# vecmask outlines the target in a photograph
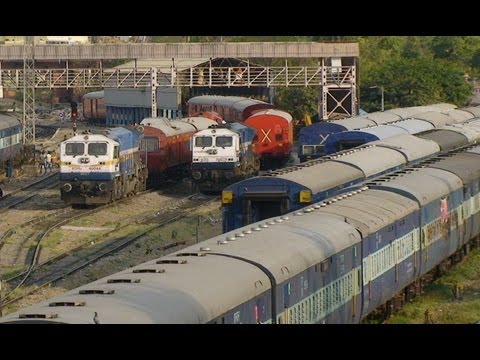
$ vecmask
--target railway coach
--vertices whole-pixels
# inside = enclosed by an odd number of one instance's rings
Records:
[[[12,163],[20,157],[22,149],[21,132],[21,125],[19,121],[15,118],[7,115],[0,114],[0,163],[1,169],[5,169],[7,162]]]
[[[333,196],[347,187],[426,159],[438,153],[454,150],[477,142],[480,138],[480,120],[476,119],[465,123],[446,126],[414,135],[401,135],[378,140],[359,147],[283,169],[241,181],[224,188],[222,199],[223,232],[229,231],[251,223],[299,209],[328,197]]]
[[[252,224],[100,279],[2,318],[2,323],[93,323],[94,313],[105,323],[219,323],[234,324],[257,323],[360,323],[378,308],[395,308],[394,298],[402,297],[405,302],[418,290],[418,282],[431,271],[442,271],[460,260],[471,248],[479,245],[480,217],[480,149],[476,146],[461,152],[439,156],[426,165],[414,166],[347,190],[340,195],[291,213]]]
[[[217,121],[203,117],[190,117],[176,120],[170,120],[166,118],[147,118],[141,121],[141,125],[143,128],[143,136],[140,147],[142,160],[147,166],[149,175],[148,180],[149,186],[157,187],[166,181],[186,177],[191,175],[190,171],[192,162],[192,139],[195,133],[217,124]]]
[[[431,112],[440,113],[454,109],[455,105],[441,103],[425,106],[419,106],[393,109],[382,112],[376,112],[368,114],[364,116],[356,116],[349,118],[331,121],[322,121],[302,128],[299,133],[298,153],[301,163],[311,159],[315,159],[328,154],[325,148],[325,143],[331,135],[339,132],[357,130],[368,128],[374,126],[384,125],[411,118],[415,115],[428,113]],[[431,121],[431,115],[426,115],[427,117],[422,116],[422,120]],[[440,116],[450,120],[446,115]],[[458,118],[461,114],[454,113]],[[438,123],[437,127],[442,125]]]

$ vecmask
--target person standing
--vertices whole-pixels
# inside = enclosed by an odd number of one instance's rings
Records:
[[[47,171],[51,173],[52,171],[52,156],[50,151],[49,150],[45,157],[46,159],[45,165],[46,163],[45,170],[45,174]]]
[[[42,174],[42,169],[45,174],[46,172],[46,157],[45,152],[43,149],[39,156],[40,174],[41,176]]]

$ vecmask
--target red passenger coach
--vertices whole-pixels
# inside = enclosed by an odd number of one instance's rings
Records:
[[[257,133],[257,138],[254,142],[255,152],[260,155],[262,169],[285,165],[289,158],[293,147],[293,127],[292,116],[286,112],[274,109],[269,109],[257,112],[245,120],[245,124],[256,129]]]
[[[202,117],[191,117],[189,118],[174,120],[170,120],[166,118],[147,118],[142,120],[141,124],[144,128],[144,137],[141,143],[142,157],[143,162],[147,165],[149,177],[149,186],[157,186],[168,178],[187,176],[189,173],[192,160],[192,153],[190,143],[192,136],[197,132],[217,123],[216,121]]]
[[[195,114],[205,111],[213,111],[219,114],[225,122],[243,122],[254,113],[261,110],[275,108],[275,106],[273,105],[259,100],[241,97],[231,96],[215,96],[205,95],[191,98],[188,102],[189,115],[192,116]]]
[[[83,118],[92,123],[105,123],[106,115],[106,109],[104,95],[104,91],[99,91],[95,92],[92,92],[84,95],[82,100],[83,106]]]

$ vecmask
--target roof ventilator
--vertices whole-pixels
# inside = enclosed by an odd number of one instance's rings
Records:
[[[79,294],[89,295],[92,294],[111,295],[115,293],[115,290],[111,289],[107,290],[103,289],[89,289],[85,290],[81,290],[80,289]]]
[[[206,256],[206,254],[204,253],[194,252],[190,252],[192,253],[180,253],[176,254],[177,257],[188,256]]]
[[[136,273],[165,273],[165,269],[148,269],[144,268],[146,269],[135,269],[131,272]]]
[[[58,302],[53,302],[49,303],[49,306],[52,307],[64,306],[69,307],[81,306],[85,306],[87,302],[83,301],[76,301],[78,302],[70,301],[60,301]]]
[[[47,319],[58,318],[58,314],[20,314],[19,317],[21,319],[33,319],[31,318]]]
[[[107,283],[140,283],[140,279],[130,279],[122,278],[120,279],[109,279],[108,278]]]
[[[169,259],[165,260],[160,260],[156,261],[156,264],[186,264],[187,262],[187,260],[172,259]]]

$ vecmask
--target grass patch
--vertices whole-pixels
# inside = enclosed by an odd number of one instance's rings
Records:
[[[425,293],[404,306],[402,310],[390,318],[386,323],[397,324],[417,324],[424,323],[425,319],[425,311],[428,309],[434,322],[440,324],[466,324],[476,322],[480,320],[480,249],[476,249],[469,254],[463,261],[445,275],[433,282],[424,289]],[[462,286],[461,298],[457,299],[454,296],[454,284]]]
[[[19,266],[12,268],[13,267],[9,267],[8,269],[1,269],[0,272],[2,272],[1,279],[7,279],[17,275],[22,272],[24,271],[25,267],[23,266]],[[2,271],[6,270],[5,271],[5,272]]]

